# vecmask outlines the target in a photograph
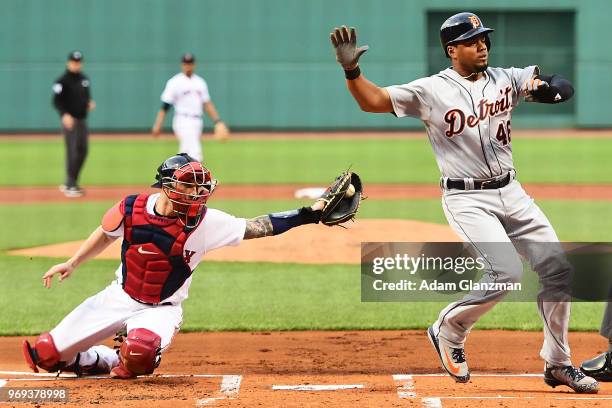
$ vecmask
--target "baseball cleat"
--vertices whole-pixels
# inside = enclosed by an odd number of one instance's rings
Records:
[[[59,191],[63,193],[68,189],[66,188],[68,188],[66,184],[63,184],[59,185]]]
[[[612,382],[612,351],[601,354],[592,359],[583,362],[581,366],[581,371],[585,374],[599,381],[606,382]]]
[[[470,378],[470,372],[466,361],[464,348],[455,348],[444,344],[444,342],[436,336],[434,334],[433,326],[430,326],[427,331],[428,337],[435,349],[439,357],[443,367],[450,376],[454,378],[457,383],[467,383]]]
[[[80,197],[84,195],[84,192],[80,187],[74,186],[70,187],[67,187],[64,192],[64,195],[69,198],[75,198]]]
[[[136,378],[136,375],[131,372],[120,363],[119,365],[113,368],[110,372],[110,374],[111,378],[120,379],[127,379]]]
[[[573,389],[577,393],[585,393],[594,394],[599,391],[599,385],[597,381],[591,377],[587,376],[578,369],[572,366],[553,366],[548,363],[545,363],[545,367],[544,380],[546,384],[554,388],[559,385],[565,385]]]
[[[24,340],[22,345],[22,349],[25,360],[28,365],[35,373],[39,372],[38,368],[35,362],[37,360],[36,351],[32,348],[27,340]]]

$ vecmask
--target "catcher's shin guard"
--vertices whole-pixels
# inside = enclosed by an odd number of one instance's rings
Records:
[[[54,343],[52,336],[48,333],[42,333],[37,339],[33,347],[29,344],[28,340],[24,340],[22,347],[23,354],[27,364],[34,372],[38,373],[38,367],[42,368],[49,372],[54,372],[60,370],[63,365],[60,360],[60,355]]]
[[[161,337],[148,329],[140,328],[130,330],[125,340],[121,345],[119,354],[120,360],[120,364],[111,370],[111,377],[124,379],[133,378],[139,375],[152,373],[160,363],[161,343]]]

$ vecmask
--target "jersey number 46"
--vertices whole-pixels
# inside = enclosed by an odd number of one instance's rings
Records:
[[[505,147],[510,141],[511,143],[511,125],[510,121],[505,122],[504,124],[503,120],[499,125],[496,136],[497,141],[498,139]]]

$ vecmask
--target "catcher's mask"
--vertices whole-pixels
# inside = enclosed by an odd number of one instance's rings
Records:
[[[173,211],[187,228],[194,228],[199,224],[207,209],[206,203],[216,186],[217,180],[212,178],[211,172],[199,162],[184,152],[166,159],[158,168],[156,177],[157,181],[151,186],[161,188],[172,204]]]

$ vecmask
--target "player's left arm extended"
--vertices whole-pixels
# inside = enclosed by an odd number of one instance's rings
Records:
[[[292,228],[302,225],[314,223],[319,223],[325,203],[324,201],[318,200],[311,206],[289,211],[260,216],[252,219],[248,219],[246,223],[246,227],[244,239],[252,239],[281,234]]]
[[[75,269],[81,264],[93,258],[109,246],[117,238],[109,236],[105,233],[101,226],[94,231],[80,247],[74,255],[67,261],[53,266],[43,275],[43,282],[46,287],[50,289],[52,277],[56,274],[60,274],[60,281],[70,276]]]
[[[564,102],[571,98],[574,93],[574,89],[571,83],[566,79],[559,75],[544,75],[540,74],[533,77],[524,84],[524,89],[529,100],[536,102],[554,104]]]

